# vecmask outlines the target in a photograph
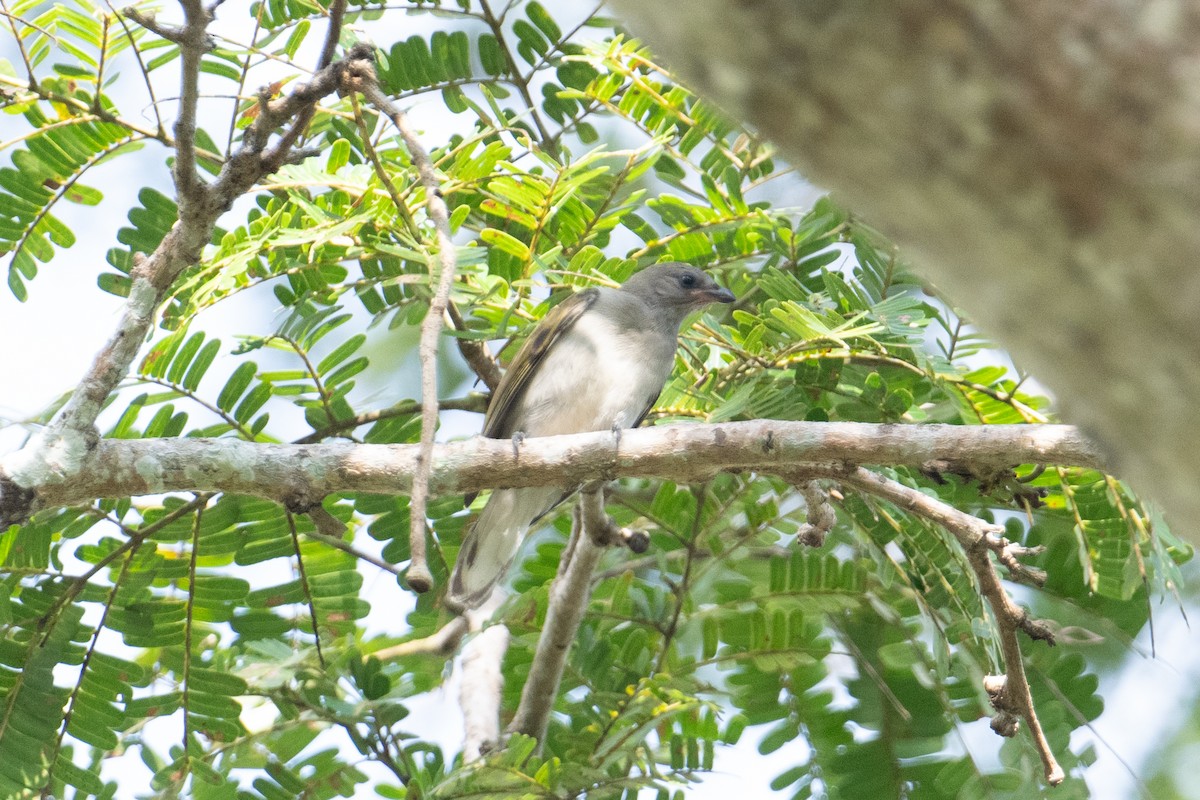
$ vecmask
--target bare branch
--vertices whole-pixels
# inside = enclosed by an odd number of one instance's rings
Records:
[[[258,179],[275,171],[289,159],[292,145],[306,127],[317,101],[334,92],[352,91],[365,73],[373,75],[373,49],[368,45],[360,43],[351,48],[345,58],[317,71],[309,81],[296,85],[289,94],[273,99],[267,90],[261,91],[257,117],[243,135],[243,147],[229,159],[218,180],[226,179],[229,183],[226,191],[220,191],[217,199],[225,209]],[[269,137],[293,118],[297,121],[275,146],[268,148]],[[244,182],[247,174],[254,177],[249,183]],[[220,186],[214,186],[215,193]]]
[[[316,104],[309,104],[298,111],[288,130],[282,135],[277,143],[263,154],[263,162],[268,165],[268,172],[273,172],[285,164],[298,162],[309,156],[307,149],[302,149],[298,154],[295,150],[296,143],[306,131],[316,111]],[[347,0],[334,0],[329,9],[330,24],[318,63],[318,72],[330,66],[340,34]],[[361,44],[352,49],[350,58],[356,58],[356,68],[349,71],[351,77],[366,72],[373,74],[370,63],[369,49],[365,49]]]
[[[399,193],[387,169],[375,150],[358,102],[354,97],[355,119],[360,131],[364,149],[377,175],[387,191],[397,212],[412,235],[417,238],[421,237],[421,232],[407,206],[405,198]],[[455,340],[462,355],[478,376],[492,392],[498,386],[501,374],[498,365],[483,342],[458,335]],[[454,302],[448,298],[446,307],[447,319],[455,331],[467,331],[466,323]],[[443,402],[441,408],[448,408]]]
[[[589,480],[625,477],[664,477],[683,482],[700,482],[721,471],[744,469],[776,474],[803,465],[838,463],[917,466],[931,460],[996,467],[1043,463],[1102,469],[1102,456],[1074,427],[1055,425],[891,425],[760,420],[717,424],[678,424],[623,431],[619,443],[608,431],[524,440],[518,454],[510,441],[478,438],[436,446],[430,461],[429,491],[438,494],[530,486],[581,484]],[[0,459],[0,526],[24,520],[32,511],[96,499],[182,491],[229,491],[287,501],[291,507],[306,508],[332,493],[350,491],[398,494],[411,491],[420,453],[419,445],[378,445],[338,442],[315,445],[274,445],[235,440],[165,439],[157,440],[101,440],[73,467],[50,469],[45,462],[28,463],[24,450]]]
[[[421,453],[410,499],[410,547],[411,561],[407,577],[410,586],[420,593],[432,588],[432,577],[426,561],[425,548],[426,526],[425,511],[429,493],[428,484],[433,444],[438,414],[437,383],[437,352],[444,316],[447,312],[450,291],[456,270],[456,256],[449,223],[449,213],[441,193],[440,184],[430,157],[409,125],[406,115],[380,90],[373,72],[365,77],[360,88],[367,101],[390,119],[399,131],[424,186],[428,211],[436,232],[439,267],[437,287],[421,327],[419,350],[422,373],[422,416]]]
[[[819,547],[823,545],[827,534],[831,531],[836,521],[836,513],[829,501],[829,495],[821,486],[819,481],[813,480],[802,483],[801,489],[806,503],[806,521],[796,533],[800,542],[808,546]]]
[[[504,599],[505,593],[497,588],[482,606],[466,612],[465,617],[470,631],[475,634],[464,648],[460,666],[461,672],[460,705],[463,711],[464,727],[463,762],[467,763],[476,760],[499,744],[501,696],[503,685],[502,663],[508,647],[510,638],[508,628],[502,624],[484,626]]]
[[[161,34],[176,33],[175,39],[166,35],[179,46],[181,62],[181,85],[179,111],[174,128],[175,142],[175,160],[173,176],[178,199],[180,219],[190,218],[193,208],[204,205],[207,191],[201,182],[196,168],[195,151],[196,117],[199,100],[199,80],[202,56],[214,46],[207,32],[207,27],[214,20],[213,11],[200,0],[182,0],[185,23],[176,31],[169,31],[160,25]]]
[[[1005,676],[991,676],[983,682],[997,714],[992,723],[993,729],[1001,735],[1012,737],[1017,731],[1016,717],[1024,718],[1043,763],[1046,781],[1052,785],[1060,784],[1065,777],[1051,750],[1034,707],[1017,635],[1019,629],[1032,638],[1054,644],[1053,635],[1047,626],[1029,618],[1025,610],[1015,603],[1004,588],[988,553],[1006,551],[1012,556],[1011,544],[1001,536],[1003,528],[965,513],[921,491],[860,467],[846,467],[814,471],[818,475],[835,478],[843,483],[888,500],[898,506],[941,525],[957,539],[967,555],[985,598],[993,612],[1004,657]]]
[[[474,339],[456,337],[460,352],[476,374],[491,391],[495,391],[502,376],[500,369],[495,359],[482,342]],[[467,330],[465,321],[453,301],[449,301],[447,307],[447,314],[454,328],[459,331]]]
[[[449,657],[456,651],[463,637],[468,632],[468,620],[464,617],[455,617],[435,633],[430,636],[399,643],[372,653],[382,661],[392,660],[416,654],[424,654]]]
[[[509,732],[531,736],[541,742],[545,736],[550,714],[559,689],[568,651],[575,637],[591,596],[592,586],[591,578],[608,542],[615,537],[615,527],[605,511],[602,486],[593,486],[583,492],[575,508],[575,519],[570,544],[564,554],[559,573],[551,585],[545,622],[516,713],[508,728]]]
[[[329,25],[323,47],[317,63],[317,70],[323,69],[333,63],[333,59],[343,26],[345,12],[348,0],[333,0],[328,10]]]
[[[311,444],[319,442],[324,439],[380,420],[412,415],[421,411],[421,404],[416,401],[406,400],[386,409],[362,413],[345,419],[332,420],[328,425],[305,436],[295,440],[294,444]],[[462,410],[483,413],[487,406],[487,396],[473,391],[463,398],[440,401],[440,410]]]
[[[163,38],[176,44],[181,44],[185,39],[184,27],[169,25],[158,22],[156,14],[153,10],[144,11],[136,7],[130,6],[121,10],[121,16],[132,20],[140,26]]]

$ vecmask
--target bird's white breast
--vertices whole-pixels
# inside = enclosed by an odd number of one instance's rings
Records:
[[[622,328],[604,315],[590,311],[585,313],[547,354],[530,384],[522,401],[522,429],[529,437],[630,427],[660,390],[671,370],[676,340],[644,330]]]

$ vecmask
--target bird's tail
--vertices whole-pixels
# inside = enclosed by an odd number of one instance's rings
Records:
[[[524,535],[532,522],[542,515],[564,495],[562,489],[554,488],[499,489],[493,492],[481,514],[464,540],[452,573],[447,601],[451,606],[461,609],[475,608],[484,602],[498,582],[502,579],[520,547]]]

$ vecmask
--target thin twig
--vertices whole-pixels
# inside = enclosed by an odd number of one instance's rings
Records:
[[[432,161],[409,124],[407,117],[380,89],[373,72],[362,81],[361,91],[369,103],[391,120],[399,132],[416,168],[425,191],[427,208],[436,232],[439,267],[437,287],[421,327],[419,350],[422,373],[422,415],[421,450],[410,500],[410,547],[411,561],[407,576],[408,583],[417,592],[428,591],[434,583],[426,558],[426,511],[433,444],[438,414],[437,381],[437,359],[438,343],[456,269],[456,256],[450,228],[449,215]]]
[[[371,564],[398,577],[403,573],[398,567],[380,558],[359,549],[339,537],[316,531],[306,532],[308,538],[322,542],[336,549],[343,551],[357,559]],[[313,511],[309,511],[310,517]]]
[[[502,375],[496,360],[484,344],[479,340],[460,337],[455,337],[460,352],[478,377],[493,393],[499,384]],[[468,330],[465,321],[456,305],[451,299],[447,304],[447,315],[455,330],[462,332]]]
[[[704,506],[708,497],[710,482],[706,482],[693,490],[695,506],[690,535],[683,539],[685,556],[683,568],[678,581],[669,581],[674,599],[674,607],[663,634],[653,669],[654,674],[660,673],[669,668],[667,664],[689,594],[691,587],[692,574],[697,558],[697,543],[700,539],[705,512]]]
[[[689,549],[684,547],[666,552],[660,552],[637,559],[626,560],[606,569],[597,571],[593,577],[593,585],[628,573],[636,575],[642,569],[657,568],[667,562],[686,560],[704,561],[714,558],[714,552],[704,548]],[[790,558],[793,554],[793,549],[780,545],[773,545],[747,550],[747,557],[755,559]],[[719,553],[716,557],[722,557],[725,553]]]
[[[112,19],[107,15],[101,15],[100,50],[96,71],[96,86],[100,89],[106,85],[106,78],[105,71],[109,60],[111,43],[110,34]],[[101,106],[103,101],[102,91],[98,91],[93,98],[93,106]]]
[[[38,82],[30,59],[23,40],[16,26],[17,17],[10,12],[6,2],[0,0],[0,9],[7,20],[26,71],[30,90],[37,91]],[[30,24],[21,19],[24,24]]]
[[[468,622],[465,617],[457,616],[430,636],[403,642],[370,653],[382,661],[393,660],[417,654],[442,656],[446,657],[452,655],[468,630]]]
[[[348,418],[337,420],[326,426],[294,441],[295,444],[310,444],[319,442],[328,437],[365,425],[382,420],[416,414],[422,410],[422,404],[417,401],[405,400],[389,408],[366,412]],[[439,403],[440,410],[457,410],[483,413],[487,406],[487,395],[473,392],[463,398],[447,400]]]
[[[285,511],[296,561],[296,568],[299,581],[305,600],[314,637],[316,654],[320,665],[324,670],[326,663],[321,642],[319,619],[301,548],[295,516],[291,511]],[[329,537],[322,537],[327,541]]]
[[[420,231],[406,203],[399,193],[373,143],[357,95],[350,97],[356,125],[360,133],[363,146],[369,161],[392,201],[393,208],[415,240],[420,237]]]
[[[193,637],[195,617],[196,582],[199,542],[205,506],[199,506],[196,511],[192,524],[188,570],[188,588],[186,606],[182,676],[183,735],[182,740],[183,752],[188,752],[190,748],[192,710],[190,703],[190,691],[192,687],[191,672],[191,661],[193,653]]]
[[[110,0],[105,0],[105,4],[117,19],[128,41],[129,49],[137,61],[139,71],[148,93],[149,106],[153,111],[160,136],[166,136],[165,127],[158,106],[158,102],[148,70],[141,51],[124,14],[118,12]]]
[[[487,0],[480,0],[484,20],[491,29],[502,55],[511,71],[513,82],[521,96],[537,129],[540,143],[544,151],[552,157],[558,158],[557,144],[549,132],[538,110],[538,106],[534,101],[529,88],[529,82],[524,78],[508,45],[507,36],[503,28],[503,14],[496,16],[491,9]]]
[[[804,470],[806,475],[832,478],[879,497],[942,526],[956,538],[966,553],[984,596],[992,610],[1003,654],[1005,675],[985,677],[984,686],[998,712],[991,725],[1000,735],[1011,736],[1016,732],[1015,716],[1024,719],[1043,764],[1046,782],[1057,786],[1065,776],[1049,745],[1034,707],[1017,635],[1019,629],[1034,639],[1054,644],[1053,635],[1048,626],[1029,618],[1027,612],[1015,603],[1004,588],[988,553],[1007,554],[1001,560],[1013,558],[1024,549],[1002,537],[1003,528],[965,513],[923,492],[861,467],[833,467],[825,469]]]
[[[257,49],[258,36],[262,29],[262,19],[267,7],[267,3],[259,3],[255,15],[254,29],[251,34],[250,44],[242,48],[247,52],[242,63],[237,88],[234,94],[228,129],[226,136],[226,157],[234,144],[236,128],[239,118],[239,110],[245,90],[246,82],[251,66],[251,60]]]
[[[65,738],[77,705],[93,656],[97,651],[97,645],[102,633],[106,630],[109,615],[114,606],[117,593],[123,585],[137,551],[136,547],[128,552],[120,571],[109,590],[81,663],[78,678],[66,703],[63,718],[53,750],[47,761],[49,766],[44,785],[44,796],[48,796],[49,787],[53,786],[52,779]]]
[[[0,74],[0,86],[7,86],[23,92],[28,92],[43,100],[61,105],[72,114],[71,120],[65,120],[65,124],[72,124],[77,121],[86,122],[96,118],[119,126],[129,131],[160,142],[169,147],[174,147],[174,138],[162,128],[153,129],[142,126],[123,118],[106,108],[97,109],[94,105],[85,102],[79,98],[52,91],[41,85],[30,85],[6,74]],[[198,154],[217,161],[221,160],[220,154],[197,149]]]

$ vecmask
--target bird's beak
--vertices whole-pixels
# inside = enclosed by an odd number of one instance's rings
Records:
[[[726,303],[733,303],[736,299],[735,295],[727,289],[719,286],[715,286],[704,292],[706,298],[709,302]]]

